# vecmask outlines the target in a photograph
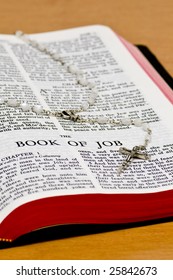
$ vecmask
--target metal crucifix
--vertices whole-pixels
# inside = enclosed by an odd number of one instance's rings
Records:
[[[132,160],[136,158],[137,159],[149,160],[150,158],[151,157],[147,154],[146,149],[146,147],[141,145],[142,146],[134,146],[132,149],[132,150],[122,147],[119,150],[119,152],[125,155],[126,155],[126,159],[125,159],[120,167],[119,166],[118,173],[119,175],[127,168]],[[142,154],[142,151],[146,151],[144,152]]]

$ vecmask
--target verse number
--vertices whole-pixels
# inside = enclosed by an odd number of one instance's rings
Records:
[[[157,267],[110,267],[110,271],[109,275],[129,275],[127,274],[134,275],[157,275]]]

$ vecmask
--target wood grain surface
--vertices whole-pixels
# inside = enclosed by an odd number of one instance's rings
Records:
[[[108,25],[118,33],[134,44],[142,44],[147,45],[158,58],[171,75],[173,74],[173,57],[172,53],[173,47],[173,0],[147,0],[143,1],[137,0],[82,0],[13,0],[3,1],[0,1],[0,34],[9,34],[13,33],[17,30],[22,30],[28,33],[33,33],[51,31],[87,25],[98,24]],[[85,235],[73,236],[73,234],[65,235],[65,238],[57,238],[47,241],[28,244],[23,243],[19,246],[0,250],[0,259],[69,259],[120,259],[124,260],[131,259],[173,259],[173,221],[168,222],[139,226],[128,228],[110,229],[102,231],[102,230]]]

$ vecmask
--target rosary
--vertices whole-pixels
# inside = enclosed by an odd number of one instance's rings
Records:
[[[49,56],[52,60],[56,61],[62,65],[66,70],[68,72],[75,76],[77,83],[82,86],[87,88],[90,92],[88,100],[82,104],[79,109],[69,110],[56,111],[52,111],[44,109],[41,105],[35,105],[31,107],[27,102],[21,102],[16,99],[10,99],[0,98],[0,104],[6,104],[6,105],[14,108],[19,107],[23,112],[31,111],[37,114],[59,118],[61,118],[75,122],[81,123],[98,124],[110,124],[116,126],[134,126],[139,127],[145,132],[145,136],[144,141],[142,145],[134,146],[132,150],[122,147],[119,150],[120,153],[126,156],[125,160],[122,164],[118,169],[118,174],[121,174],[129,165],[132,160],[136,158],[137,159],[149,160],[151,158],[147,153],[146,149],[148,145],[151,140],[151,136],[152,132],[148,125],[138,118],[133,120],[129,118],[118,120],[113,118],[109,119],[107,117],[89,118],[84,118],[77,113],[86,111],[95,104],[98,94],[98,92],[96,88],[96,84],[87,80],[80,69],[74,65],[65,63],[63,59],[59,54],[55,53],[44,46],[33,40],[29,38],[21,31],[17,31],[16,36],[21,39],[26,43],[41,52]]]

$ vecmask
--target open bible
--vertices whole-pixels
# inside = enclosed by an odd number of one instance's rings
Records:
[[[69,119],[64,119],[22,111],[20,108],[7,106],[1,100],[5,98],[25,101],[31,106],[40,104],[46,109],[52,111],[57,109],[64,110],[78,109],[81,103],[88,99],[88,89],[77,84],[73,74],[67,72],[65,68],[46,54],[37,50],[13,35],[0,35],[0,104],[0,151],[0,241],[11,241],[26,233],[45,227],[68,224],[106,224],[127,223],[173,216],[173,110],[172,106],[173,100],[172,89],[162,78],[137,48],[116,34],[107,26],[95,25],[53,32],[30,35],[30,38],[59,53],[68,63],[75,64],[80,70],[84,72],[88,80],[95,83],[98,91],[98,96],[95,104],[80,115],[89,118],[98,118],[102,117],[124,119],[140,119],[149,125],[152,131],[152,138],[148,148],[148,159],[132,158],[127,168],[119,175],[117,171],[135,145],[143,142],[144,132],[137,127],[123,126],[118,126],[108,123],[84,123],[74,122]],[[118,150],[127,152],[121,154]]]

